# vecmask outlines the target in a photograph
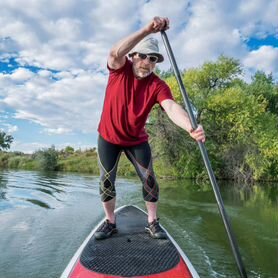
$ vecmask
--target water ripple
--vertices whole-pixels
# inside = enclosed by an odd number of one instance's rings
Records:
[[[89,177],[85,178],[77,175],[73,175],[71,180],[71,175],[67,174],[68,175],[57,173],[44,173],[28,171],[5,171],[0,173],[0,210],[2,209],[20,206],[37,206],[46,209],[54,209],[60,206],[68,197],[68,195],[77,191],[80,195],[82,192],[90,194],[98,194],[96,181],[94,177]]]

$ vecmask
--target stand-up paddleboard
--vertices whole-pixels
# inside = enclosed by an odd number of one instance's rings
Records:
[[[99,226],[96,227],[90,234],[78,250],[61,276],[61,278],[111,278],[115,277],[152,278],[190,278],[199,278],[199,276],[187,257],[171,236],[167,233],[168,239],[153,239],[145,232],[145,228],[147,221],[147,214],[136,206],[123,206],[116,210],[116,216],[118,233],[107,239],[103,240],[96,240],[93,235]]]

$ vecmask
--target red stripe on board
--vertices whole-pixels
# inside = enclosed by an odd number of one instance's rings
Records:
[[[181,257],[180,256],[180,261],[178,265],[172,269],[161,273],[143,276],[134,276],[131,278],[192,278],[192,276],[188,268]],[[69,277],[70,278],[119,278],[124,276],[114,276],[103,274],[97,273],[89,270],[82,265],[79,260],[74,269],[71,273]]]

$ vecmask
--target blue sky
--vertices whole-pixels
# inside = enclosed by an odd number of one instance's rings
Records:
[[[197,67],[206,61],[212,61],[222,54],[239,59],[244,69],[244,78],[247,82],[255,71],[260,70],[270,73],[278,80],[278,1],[248,0],[217,0],[213,1],[197,0],[193,1],[175,0],[169,5],[169,0],[114,0],[106,1],[43,0],[34,1],[12,0],[0,2],[0,129],[14,136],[14,142],[11,149],[28,153],[53,145],[60,150],[68,145],[83,149],[95,147],[97,139],[97,126],[101,112],[107,78],[106,62],[107,54],[111,46],[120,39],[148,23],[152,17],[157,15],[170,17],[170,28],[167,32],[179,66],[181,68]],[[159,33],[154,36],[160,41],[161,52],[166,56]],[[164,70],[170,67],[168,59],[159,67]]]

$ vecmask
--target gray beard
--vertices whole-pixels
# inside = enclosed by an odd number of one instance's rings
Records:
[[[150,71],[145,74],[142,75],[144,76],[140,75],[142,76],[138,75],[138,72],[140,71],[136,70],[133,66],[133,73],[137,79],[142,79],[147,77],[153,72],[151,71]]]

